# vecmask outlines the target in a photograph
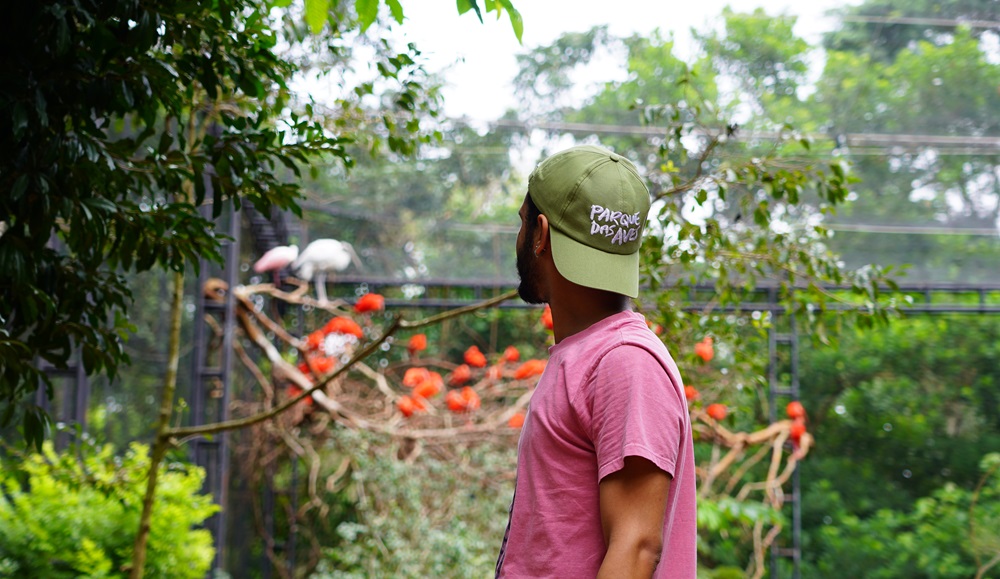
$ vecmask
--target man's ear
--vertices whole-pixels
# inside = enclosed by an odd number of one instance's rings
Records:
[[[544,252],[550,251],[549,238],[549,224],[547,218],[544,214],[540,214],[537,219],[535,230],[535,239],[533,244],[536,249],[536,255],[540,255]]]

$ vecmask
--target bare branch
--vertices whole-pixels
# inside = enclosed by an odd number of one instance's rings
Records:
[[[238,314],[251,339],[262,349],[275,367],[304,390],[270,410],[244,418],[211,424],[170,429],[167,434],[172,438],[180,439],[201,435],[218,433],[247,427],[272,418],[282,413],[310,395],[332,413],[340,414],[358,428],[373,429],[367,421],[355,415],[334,400],[326,398],[320,390],[329,383],[349,371],[355,364],[371,355],[391,336],[401,328],[415,329],[431,325],[472,312],[492,307],[516,296],[515,290],[487,300],[414,321],[406,321],[399,317],[394,318],[381,335],[367,344],[353,355],[349,361],[313,384],[293,366],[282,358],[277,350],[256,326],[250,323],[246,310],[253,310],[248,297],[252,290],[274,288],[270,283],[257,286],[244,286],[235,290],[234,295],[243,306]]]

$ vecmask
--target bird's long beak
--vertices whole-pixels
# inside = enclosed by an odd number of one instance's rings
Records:
[[[351,244],[346,242],[342,242],[344,247],[345,247],[350,255],[352,261],[359,271],[363,271],[365,270],[360,259],[358,255]]]

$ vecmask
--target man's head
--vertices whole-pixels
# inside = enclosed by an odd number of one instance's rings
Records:
[[[633,164],[623,157],[600,147],[585,145],[570,148],[555,154],[542,161],[529,176],[528,193],[522,213],[537,209],[547,220],[554,264],[560,275],[575,284],[634,297],[638,294],[638,253],[650,203],[649,192]],[[532,286],[538,280],[531,280],[535,259],[530,235],[518,243],[518,271],[522,279],[519,291],[525,301],[540,297]],[[522,214],[522,218],[534,217],[525,221],[522,230],[537,227],[537,217]]]

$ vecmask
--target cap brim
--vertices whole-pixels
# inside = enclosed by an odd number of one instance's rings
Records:
[[[638,296],[638,276],[639,252],[623,255],[609,253],[586,246],[568,237],[557,229],[550,227],[549,232],[552,245],[552,256],[557,269],[561,275],[570,281],[579,285],[614,292],[634,298]]]

